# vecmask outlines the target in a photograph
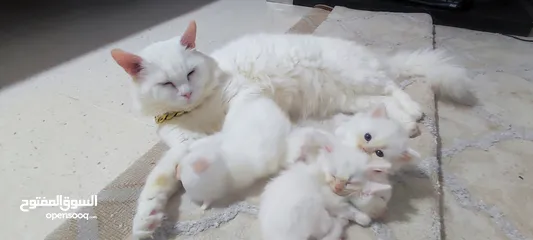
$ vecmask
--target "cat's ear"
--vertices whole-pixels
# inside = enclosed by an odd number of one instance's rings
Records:
[[[387,110],[385,105],[383,103],[379,103],[370,113],[370,116],[373,118],[388,118]]]
[[[182,36],[180,41],[181,45],[185,46],[187,49],[191,49],[195,48],[196,34],[196,23],[195,21],[191,21]]]
[[[389,171],[391,167],[391,163],[385,160],[381,159],[379,160],[372,160],[372,161],[368,163],[366,171],[367,178],[374,181],[379,181],[387,178]]]
[[[128,74],[134,78],[137,78],[139,74],[142,69],[142,58],[134,54],[124,51],[120,49],[112,49],[111,54],[116,63],[122,67]]]
[[[197,174],[199,174],[203,172],[208,169],[210,165],[208,161],[206,159],[202,158],[201,158],[192,163],[191,165],[193,169],[193,171]]]
[[[414,162],[420,160],[421,156],[418,152],[410,148],[406,149],[401,155],[400,160],[404,162]]]

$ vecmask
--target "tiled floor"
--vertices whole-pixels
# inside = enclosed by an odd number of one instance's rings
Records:
[[[293,6],[269,3],[264,0],[223,0],[210,2],[200,6],[192,6],[184,1],[146,1],[126,2],[122,5],[78,9],[47,17],[36,15],[33,22],[24,21],[9,29],[0,28],[0,51],[3,55],[0,59],[0,177],[2,183],[0,190],[0,204],[3,217],[0,221],[2,239],[40,239],[60,224],[60,220],[47,220],[44,215],[51,210],[43,207],[23,214],[19,209],[22,200],[43,197],[51,198],[59,194],[76,198],[86,198],[98,191],[158,141],[151,119],[141,118],[131,111],[127,88],[129,80],[126,75],[110,58],[109,49],[116,47],[136,51],[151,42],[179,35],[190,20],[195,19],[198,24],[198,48],[206,52],[211,51],[225,42],[245,33],[261,31],[274,32],[284,32],[306,13],[307,9]],[[188,12],[182,9],[195,9]]]

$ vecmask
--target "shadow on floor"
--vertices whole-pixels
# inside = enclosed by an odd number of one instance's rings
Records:
[[[13,1],[9,7],[3,1],[0,7],[0,89],[10,85],[100,47],[161,23],[175,18],[215,1],[216,0],[196,0],[192,1],[182,0],[67,0],[38,1],[26,0]]]

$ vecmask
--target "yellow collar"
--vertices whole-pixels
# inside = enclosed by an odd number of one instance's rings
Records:
[[[174,118],[179,117],[190,112],[191,111],[178,111],[176,112],[169,112],[159,115],[155,116],[155,122],[158,124],[164,123],[166,121],[170,120]]]

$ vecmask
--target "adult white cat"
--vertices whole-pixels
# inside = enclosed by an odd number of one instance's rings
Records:
[[[426,79],[437,93],[463,103],[474,98],[469,89],[465,70],[449,63],[441,52],[431,51],[422,51],[409,54],[400,54],[384,61],[367,49],[351,41],[307,35],[282,35],[260,34],[246,36],[230,43],[209,56],[195,50],[196,24],[192,22],[181,37],[155,43],[147,47],[138,55],[115,49],[111,53],[116,62],[133,78],[134,105],[144,114],[158,116],[161,124],[158,131],[163,141],[173,148],[173,152],[184,151],[187,146],[184,142],[211,134],[220,130],[228,105],[236,94],[248,88],[260,89],[255,93],[273,99],[282,110],[294,119],[328,115],[339,112],[355,112],[368,107],[370,96],[386,96],[394,99],[393,103],[397,109],[389,114],[391,118],[400,120],[410,132],[416,129],[416,121],[422,117],[421,107],[396,85],[393,79],[399,76],[420,76]],[[144,236],[152,231],[147,226],[150,218],[158,218],[169,197],[177,188],[178,184],[174,179],[176,166],[180,160],[167,153],[149,175],[139,199],[137,212],[133,226],[134,235]]]

